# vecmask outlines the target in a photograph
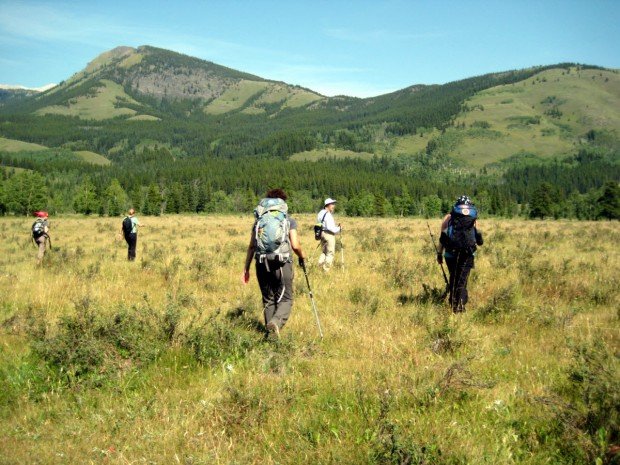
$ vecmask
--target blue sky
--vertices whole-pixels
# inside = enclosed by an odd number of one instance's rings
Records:
[[[24,1],[0,0],[0,83],[36,87],[68,78],[100,53],[120,45],[152,45],[180,52],[263,77],[303,86],[326,95],[374,96],[416,84],[443,83],[489,72],[568,61],[620,68],[620,0],[556,1],[463,0],[447,1],[389,0],[237,1],[233,0],[103,1]]]

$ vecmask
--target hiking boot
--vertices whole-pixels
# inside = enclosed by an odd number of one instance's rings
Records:
[[[465,308],[464,304],[460,303],[458,305],[453,307],[453,312],[456,313],[463,313],[465,312]]]
[[[266,326],[269,335],[271,335],[277,339],[279,339],[280,336],[278,324],[273,321],[270,321]]]

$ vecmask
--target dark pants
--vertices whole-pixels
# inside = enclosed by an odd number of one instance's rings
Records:
[[[474,256],[467,253],[459,253],[452,257],[446,257],[445,261],[448,268],[450,277],[449,280],[449,301],[453,311],[458,312],[464,311],[468,300],[467,282],[471,270],[474,266]]]
[[[128,245],[128,260],[132,261],[135,260],[136,256],[137,234],[138,233],[130,233],[125,236],[125,239]]]
[[[289,262],[282,264],[275,262],[269,262],[268,269],[265,263],[260,263],[257,259],[256,264],[256,273],[262,296],[262,300],[264,307],[264,313],[265,325],[273,321],[280,329],[285,325],[291,313],[293,301],[293,264]]]

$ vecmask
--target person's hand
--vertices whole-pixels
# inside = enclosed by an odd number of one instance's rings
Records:
[[[437,261],[439,265],[443,264],[443,257],[441,253],[439,251],[437,254]]]
[[[242,276],[242,280],[243,284],[248,284],[250,277],[250,272],[248,268],[246,271],[245,269]]]
[[[305,259],[303,257],[299,257],[299,265],[303,270],[305,267]]]

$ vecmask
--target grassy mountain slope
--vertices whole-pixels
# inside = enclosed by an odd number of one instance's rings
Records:
[[[221,114],[245,108],[248,113],[264,113],[268,106],[272,112],[284,108],[295,108],[323,98],[316,93],[227,68],[210,62],[154,47],[143,46],[136,49],[129,47],[118,47],[102,54],[89,63],[85,69],[77,73],[68,80],[37,99],[26,109],[41,115],[51,113],[88,119],[102,120],[123,116],[153,116],[151,111],[158,101],[164,99],[172,101],[194,101],[209,114]]]
[[[19,102],[0,107],[0,136],[53,146],[75,143],[90,151],[121,158],[139,146],[141,139],[155,140],[162,146],[174,147],[187,156],[239,157],[261,154],[286,158],[299,152],[293,159],[318,159],[321,153],[349,153],[353,156],[416,154],[435,151],[458,160],[462,166],[475,169],[525,151],[542,156],[563,155],[575,150],[584,134],[592,129],[617,130],[619,117],[618,74],[612,71],[566,64],[487,74],[442,85],[416,85],[385,95],[364,99],[342,96],[325,98],[307,89],[265,79],[170,51],[144,46],[139,48],[119,47],[97,57],[86,68],[55,88]]]
[[[76,116],[82,119],[101,120],[113,118],[121,116],[132,116],[136,115],[137,111],[123,105],[128,104],[139,104],[135,100],[125,93],[122,87],[118,84],[107,79],[103,79],[98,82],[100,86],[92,87],[87,94],[69,99],[64,105],[52,105],[44,107],[36,111],[37,115],[55,114],[67,116]]]
[[[42,145],[24,142],[0,137],[0,156],[6,154],[9,158],[26,160],[31,159],[47,159],[51,157],[79,160],[92,164],[105,166],[111,164],[110,160],[97,153],[85,150],[51,149]]]
[[[547,70],[520,82],[491,88],[480,92],[465,102],[464,109],[455,119],[456,129],[451,129],[443,139],[454,138],[454,146],[449,154],[472,166],[482,166],[511,156],[520,152],[527,152],[543,157],[563,155],[574,151],[587,132],[593,129],[614,131],[620,136],[620,74],[615,71],[570,68],[570,72],[564,69]]]
[[[36,151],[47,150],[47,147],[41,145],[4,138],[0,136],[0,152],[14,152],[29,151],[33,152]]]

